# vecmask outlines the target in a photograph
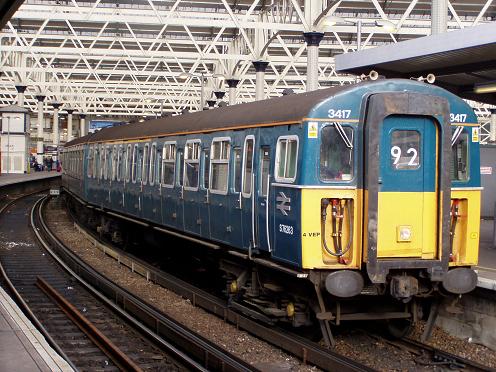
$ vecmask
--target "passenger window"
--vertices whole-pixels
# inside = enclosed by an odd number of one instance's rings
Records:
[[[126,155],[125,164],[125,180],[128,184],[130,182],[131,178],[131,174],[130,170],[132,161],[132,147],[129,143],[129,145],[127,145]]]
[[[241,192],[241,184],[242,174],[241,170],[242,166],[242,151],[240,147],[238,147],[233,149],[234,161],[234,171],[233,169],[234,176],[233,174],[234,182],[234,192]]]
[[[143,153],[142,172],[142,180],[143,184],[147,184],[148,180],[148,175],[150,167],[150,159],[149,148],[149,144],[145,144]]]
[[[95,145],[94,152],[93,169],[92,173],[92,177],[95,178],[98,176],[98,164],[100,156],[100,152],[97,145]]]
[[[137,165],[138,149],[138,145],[134,145],[133,151],[132,154],[131,173],[131,179],[134,184],[136,181],[136,171]]]
[[[178,178],[177,182],[179,186],[183,186],[183,179],[184,175],[183,173],[184,169],[183,165],[184,165],[183,161],[184,159],[183,150],[177,150],[177,160],[178,174]]]
[[[112,152],[112,171],[111,180],[116,180],[117,176],[117,165],[118,159],[117,146],[114,146]]]
[[[395,130],[391,133],[390,158],[390,166],[396,170],[411,170],[418,169],[421,163],[420,134],[418,131],[412,130]]]
[[[298,136],[286,136],[284,137],[279,137],[277,144],[276,159],[276,168],[275,177],[276,181],[289,182],[293,182],[296,178],[297,161],[298,147]]]
[[[117,161],[116,172],[117,170],[116,179],[119,183],[120,182],[122,177],[122,172],[124,160],[123,157],[123,148],[121,144],[118,149]]]
[[[214,139],[212,145],[211,156],[210,188],[212,192],[223,193],[227,193],[228,187],[229,158],[230,154],[230,144],[229,139]]]
[[[154,143],[151,148],[150,157],[149,179],[150,186],[153,186],[155,182],[156,164],[156,144]]]
[[[353,175],[353,163],[354,159],[353,144],[354,132],[353,127],[330,125],[323,128],[321,134],[320,165],[320,177],[322,181],[348,181],[352,179]]]
[[[104,174],[105,163],[106,157],[106,152],[104,146],[100,146],[100,156],[99,165],[100,173],[99,177],[102,181]]]
[[[201,144],[200,141],[195,140],[194,142],[187,142],[185,147],[184,174],[184,184],[185,188],[194,189],[198,189],[199,179],[199,164]]]
[[[136,167],[137,165],[136,177],[136,181],[141,183],[142,179],[143,158],[143,149],[138,146],[138,155],[137,162]]]
[[[267,192],[269,184],[270,160],[270,147],[268,146],[262,146],[261,149],[261,154],[260,158],[261,168],[260,166],[261,171],[260,188],[261,192],[261,196],[267,196]]]
[[[206,190],[207,189],[209,188],[209,184],[210,164],[210,149],[206,147],[203,151],[204,168],[203,169],[204,174],[203,175],[203,186]]]
[[[246,138],[244,148],[244,156],[243,175],[242,179],[243,184],[243,188],[242,192],[244,197],[250,197],[251,193],[252,186],[253,168],[253,160],[254,138]]]
[[[452,156],[451,175],[451,179],[457,181],[467,181],[469,178],[469,170],[468,143],[469,139],[467,133],[461,132],[458,136],[458,138],[454,138],[455,142],[452,146]]]
[[[173,187],[174,183],[175,170],[176,148],[176,143],[165,143],[163,147],[163,151],[162,174],[162,184],[166,186]]]

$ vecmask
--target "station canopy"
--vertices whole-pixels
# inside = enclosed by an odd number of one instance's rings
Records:
[[[360,75],[368,74],[372,69],[389,78],[395,77],[408,78],[426,78],[428,74],[434,74],[436,84],[466,99],[496,105],[496,22],[486,24],[445,33],[418,38],[384,46],[341,55],[336,57],[336,71]]]

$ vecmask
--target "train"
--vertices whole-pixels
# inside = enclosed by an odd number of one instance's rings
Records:
[[[63,169],[63,189],[76,201],[109,221],[106,230],[112,237],[125,234],[118,221],[132,221],[147,229],[180,236],[198,243],[218,258],[218,268],[223,273],[230,305],[259,319],[298,327],[319,324],[326,344],[333,344],[332,326],[356,320],[384,320],[393,334],[403,335],[422,317],[436,315],[427,308],[447,296],[459,296],[474,290],[478,277],[472,266],[477,265],[480,215],[479,128],[476,115],[465,101],[440,87],[412,80],[398,79],[379,79],[253,102],[108,128],[66,143],[61,157]]]

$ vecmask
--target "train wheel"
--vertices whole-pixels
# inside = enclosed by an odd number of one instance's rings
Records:
[[[387,330],[390,336],[394,338],[401,338],[406,337],[412,333],[413,329],[413,321],[410,319],[391,319],[386,321]]]

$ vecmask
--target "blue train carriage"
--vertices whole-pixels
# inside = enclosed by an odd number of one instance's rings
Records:
[[[480,199],[478,131],[476,116],[464,101],[438,87],[407,80],[380,80],[187,115],[108,129],[69,144],[68,148],[84,142],[85,160],[83,194],[85,201],[125,216],[149,222],[156,228],[183,233],[225,247],[229,254],[221,260],[220,267],[230,278],[228,285],[233,305],[248,312],[261,311],[264,319],[290,321],[295,326],[312,323],[315,313],[330,343],[329,322],[363,319],[399,319],[408,326],[417,316],[418,302],[441,291],[456,294],[466,293],[476,286],[476,274],[470,267],[477,264]],[[366,296],[376,296],[377,301],[369,301]]]

